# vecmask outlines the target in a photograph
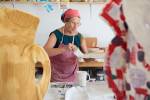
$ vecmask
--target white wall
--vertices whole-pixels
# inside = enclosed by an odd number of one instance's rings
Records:
[[[98,46],[105,47],[106,47],[113,37],[114,36],[113,33],[112,29],[109,27],[103,19],[99,17],[99,12],[100,14],[102,7],[105,5],[103,4],[85,4],[69,3],[68,5],[67,3],[67,8],[74,8],[79,10],[81,14],[81,22],[82,24],[79,30],[85,37],[97,37],[98,39]],[[36,35],[35,42],[40,45],[43,46],[47,40],[50,32],[57,28],[61,27],[63,24],[60,19],[60,17],[64,10],[63,9],[59,9],[61,8],[59,3],[45,3],[36,5],[32,3],[15,3],[14,6],[14,8],[21,9],[27,12],[29,12],[39,17],[40,18],[40,22]],[[48,4],[50,4],[53,10],[52,9],[49,13],[47,10],[44,6]],[[12,7],[12,4],[6,3],[3,4],[3,5],[8,7]]]

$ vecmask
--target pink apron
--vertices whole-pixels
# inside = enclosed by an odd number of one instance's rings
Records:
[[[75,82],[76,80],[76,72],[78,69],[78,60],[76,56],[73,51],[66,51],[58,55],[54,56],[50,58],[52,67],[52,77],[51,81],[54,82]],[[63,42],[62,44],[63,40],[64,35],[63,34],[62,39],[58,48],[62,48],[66,46],[68,46],[63,44]],[[74,36],[73,39],[72,43],[74,43]]]

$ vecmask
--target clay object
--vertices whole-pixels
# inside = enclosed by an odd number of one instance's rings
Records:
[[[15,9],[5,8],[1,8],[0,11],[0,100],[42,100],[47,90],[50,78],[50,62],[48,57],[44,49],[34,43],[35,32],[36,32],[39,21],[40,20],[36,17],[32,15],[22,11]],[[35,76],[36,67],[37,63],[39,68],[40,66],[43,70],[43,73],[40,80],[37,83]]]

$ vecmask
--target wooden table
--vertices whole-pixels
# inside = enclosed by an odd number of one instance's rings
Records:
[[[79,59],[79,67],[103,67],[104,64],[105,52],[91,52],[93,53],[89,53],[82,56],[81,58],[85,60],[84,61],[80,61]],[[86,61],[86,59],[87,59],[87,60]],[[88,59],[89,59],[89,60],[88,61]]]
[[[105,57],[105,52],[93,52],[91,53],[90,51],[90,53],[83,55],[80,57],[82,59],[79,59],[79,70],[87,71],[90,75],[90,77],[95,78],[97,78],[97,74],[101,72],[103,72],[104,61]]]
[[[101,62],[97,61],[87,61],[83,62],[79,62],[79,67],[81,68],[85,67],[83,68],[94,67],[103,68],[104,62],[102,60]]]

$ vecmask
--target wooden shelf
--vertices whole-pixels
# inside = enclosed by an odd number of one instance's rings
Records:
[[[40,4],[50,3],[59,4],[103,4],[106,2],[103,1],[99,1],[101,2],[98,1],[94,1],[96,2],[92,1],[83,1],[79,2],[71,1],[72,2],[68,1],[50,1],[46,2],[42,1],[44,2],[40,1],[42,2],[30,1],[20,0],[16,0],[14,1],[12,2],[16,3],[33,3],[37,4],[35,3]],[[13,1],[10,0],[0,0],[1,4],[2,2],[5,3],[7,2],[8,3]]]

